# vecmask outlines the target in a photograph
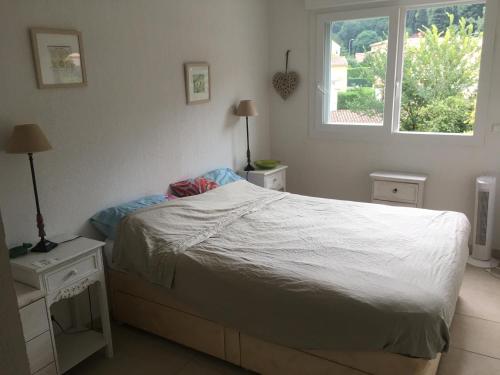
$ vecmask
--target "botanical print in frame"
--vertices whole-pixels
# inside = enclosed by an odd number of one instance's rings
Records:
[[[37,82],[40,89],[45,88],[78,87],[83,86],[87,84],[81,33],[77,31],[73,30],[42,28],[31,28],[30,31]]]
[[[211,93],[210,82],[210,71],[209,64],[204,62],[198,63],[185,63],[186,96],[187,104],[198,104],[210,102]]]

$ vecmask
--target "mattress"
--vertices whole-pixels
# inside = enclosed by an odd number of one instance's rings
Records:
[[[113,260],[118,267],[171,290],[178,300],[190,305],[206,317],[262,339],[289,347],[313,350],[385,351],[420,358],[434,358],[449,347],[449,331],[468,254],[469,222],[463,214],[458,213],[386,206],[308,197],[262,189],[243,180],[197,196],[172,201],[139,211],[126,217],[121,223],[113,254]]]

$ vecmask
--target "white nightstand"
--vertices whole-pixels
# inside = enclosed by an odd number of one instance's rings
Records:
[[[81,237],[71,241],[61,244],[49,253],[31,253],[25,256],[11,260],[13,278],[17,281],[35,288],[44,294],[45,311],[50,315],[50,306],[54,303],[63,299],[69,299],[87,290],[90,285],[97,283],[99,298],[99,309],[103,333],[93,330],[88,330],[75,334],[61,334],[55,337],[51,319],[48,319],[50,337],[53,348],[55,365],[58,374],[62,374],[95,352],[105,347],[107,356],[112,357],[113,353],[106,287],[102,256],[102,248],[105,243]]]
[[[373,203],[409,207],[423,207],[424,189],[427,176],[423,175],[405,173],[383,172],[375,172],[370,174],[372,181],[372,194],[371,198]]]
[[[26,348],[30,369],[30,373],[36,375],[57,375],[56,369],[55,359],[49,321],[49,315],[46,307],[45,294],[41,291],[20,283],[15,282],[15,289],[17,297],[19,312],[21,320]]]
[[[283,165],[281,165],[271,170],[258,170],[246,172],[247,171],[238,171],[239,175],[250,182],[259,186],[273,190],[286,191],[286,171],[288,167]]]

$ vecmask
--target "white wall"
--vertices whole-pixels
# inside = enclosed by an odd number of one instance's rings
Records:
[[[0,3],[0,151],[14,124],[37,122],[44,130],[54,147],[53,151],[35,155],[40,197],[48,235],[62,233],[86,233],[90,231],[87,221],[96,211],[116,203],[148,194],[164,192],[170,182],[186,177],[197,175],[219,166],[239,167],[244,164],[246,145],[244,121],[232,115],[231,107],[241,99],[250,98],[257,100],[260,116],[252,120],[251,141],[254,158],[269,158],[268,4],[265,0],[24,0],[5,0]],[[29,26],[40,26],[77,29],[82,32],[89,84],[86,88],[37,90],[28,33]],[[36,238],[33,195],[27,157],[0,153],[0,199],[9,245]],[[197,106],[185,106],[183,63],[187,61],[208,61],[211,65],[213,97],[211,103]]]
[[[271,121],[272,157],[283,161],[289,165],[288,176],[288,186],[291,191],[310,195],[368,202],[370,193],[369,172],[380,169],[425,173],[429,175],[425,196],[425,208],[463,211],[471,218],[473,214],[474,177],[484,173],[492,174],[499,178],[497,198],[495,246],[500,247],[500,182],[500,133],[488,133],[486,145],[466,147],[423,143],[416,145],[402,144],[394,141],[376,142],[337,141],[333,139],[313,139],[308,136],[308,63],[309,55],[308,12],[304,9],[304,0],[271,0],[270,7],[271,30],[270,57],[271,72],[283,70],[283,57],[286,49],[291,49],[290,69],[299,72],[303,82],[297,93],[285,102],[273,94],[271,98]],[[497,24],[494,73],[491,78],[493,91],[490,98],[489,123],[500,122],[500,25]]]

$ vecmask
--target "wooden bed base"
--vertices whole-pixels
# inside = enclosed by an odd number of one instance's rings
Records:
[[[129,274],[109,269],[109,283],[111,291],[112,309],[113,316],[117,321],[125,323],[221,359],[257,373],[275,375],[284,374],[289,375],[318,374],[353,375],[369,374],[378,375],[435,375],[440,361],[440,356],[433,360],[411,358],[384,352],[303,351],[273,344],[263,341],[217,323],[203,318],[192,309],[175,300],[166,289]]]

